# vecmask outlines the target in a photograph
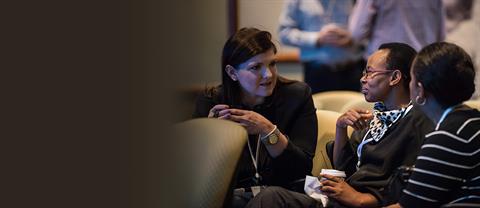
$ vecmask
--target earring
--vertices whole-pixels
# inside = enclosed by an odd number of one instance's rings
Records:
[[[426,102],[426,98],[421,98],[420,96],[416,96],[415,101],[417,104],[423,106]]]
[[[234,77],[230,78],[234,81],[236,81],[238,80]]]

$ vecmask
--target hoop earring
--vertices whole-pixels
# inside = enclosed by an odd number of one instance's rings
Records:
[[[415,101],[417,104],[423,106],[426,102],[426,98],[423,98],[423,101],[422,99],[421,101],[422,98],[419,96],[416,96]]]

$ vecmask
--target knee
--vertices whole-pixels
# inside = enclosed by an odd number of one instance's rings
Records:
[[[271,186],[269,187],[268,187],[263,190],[250,201],[247,206],[249,208],[271,207],[274,207],[279,204],[276,204],[282,201],[282,193],[286,191],[288,191],[287,190],[281,187]]]
[[[286,191],[286,189],[278,186],[270,186],[266,188],[260,192],[260,193],[269,195],[281,192]]]
[[[269,201],[267,202],[277,201],[281,199],[283,199],[282,198],[288,190],[284,188],[276,186],[270,186],[272,187],[268,187],[260,192],[255,198],[257,198],[257,200],[264,202]]]

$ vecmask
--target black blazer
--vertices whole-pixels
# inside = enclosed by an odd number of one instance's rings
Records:
[[[312,160],[314,156],[317,139],[317,124],[316,111],[314,107],[310,88],[305,83],[296,81],[286,83],[278,81],[275,89],[272,95],[267,98],[263,104],[256,106],[252,109],[250,109],[245,106],[236,106],[242,109],[252,110],[262,115],[275,124],[282,133],[288,137],[289,143],[283,153],[276,158],[270,157],[262,142],[259,155],[259,172],[262,176],[261,185],[274,185],[288,187],[290,183],[311,174],[312,164]],[[254,185],[253,180],[255,170],[247,146],[245,146],[237,168],[237,177],[235,187],[249,187]],[[196,107],[193,117],[207,117],[209,111],[214,105],[219,104],[219,94],[213,95],[202,94],[197,100]],[[250,135],[249,139],[252,146],[252,151],[255,153],[258,135]],[[221,86],[218,86],[216,91],[221,93]]]

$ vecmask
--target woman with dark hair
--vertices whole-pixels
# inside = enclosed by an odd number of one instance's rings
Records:
[[[427,135],[419,155],[416,160],[413,172],[399,202],[402,207],[439,207],[443,205],[459,207],[478,207],[480,203],[480,139],[479,135],[480,125],[480,112],[461,103],[470,98],[475,89],[474,82],[475,72],[471,58],[462,48],[450,43],[440,42],[429,45],[420,51],[414,62],[411,71],[412,78],[410,84],[411,98],[419,105],[421,110],[436,124],[435,130]]]
[[[252,187],[267,185],[274,185],[288,188],[295,181],[311,174],[312,164],[317,138],[317,121],[310,88],[304,83],[285,79],[277,75],[275,54],[277,50],[271,39],[271,33],[253,28],[242,28],[229,38],[223,48],[221,73],[222,71],[222,85],[208,89],[197,101],[194,117],[206,117],[224,119],[236,122],[245,127],[249,135],[249,139],[238,164],[233,199],[234,205],[244,206],[256,192]]]

